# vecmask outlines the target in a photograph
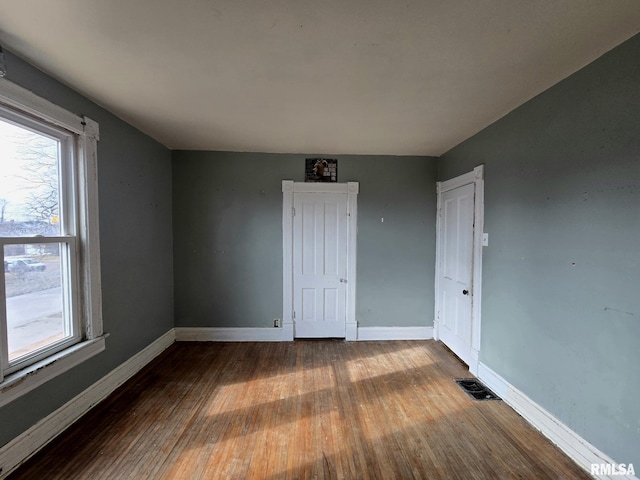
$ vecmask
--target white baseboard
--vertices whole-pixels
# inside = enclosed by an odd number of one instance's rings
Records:
[[[357,322],[347,322],[346,325],[346,333],[345,331],[346,337],[346,341],[356,341],[357,339],[357,333],[358,329]]]
[[[206,341],[229,342],[266,342],[293,341],[293,330],[284,328],[247,328],[225,327],[175,327],[176,341]],[[433,327],[359,327],[357,331],[357,340],[414,340],[431,339],[433,335]]]
[[[227,342],[268,342],[293,341],[293,330],[285,328],[272,328],[212,327],[175,327],[176,341],[204,341]]]
[[[433,339],[433,327],[423,327],[415,326],[413,327],[359,327],[357,333],[357,341],[392,340],[416,340]]]
[[[615,461],[584,439],[549,412],[539,405],[480,361],[478,368],[478,378],[534,427],[544,435],[580,466],[590,473],[592,464],[605,464],[618,465]],[[594,475],[600,479],[621,479],[638,480],[637,476],[622,476]]]
[[[37,452],[125,382],[168,347],[175,341],[175,333],[172,329],[144,349],[116,368],[77,396],[8,443],[0,448],[0,479],[4,478],[17,467]]]

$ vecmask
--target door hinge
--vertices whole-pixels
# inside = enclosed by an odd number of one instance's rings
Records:
[[[296,212],[295,211],[295,207],[292,207],[292,216],[296,217],[295,216]]]
[[[292,318],[295,319],[296,318],[296,314],[294,310],[293,313]]]

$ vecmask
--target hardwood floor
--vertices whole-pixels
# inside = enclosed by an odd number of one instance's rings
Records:
[[[8,478],[19,479],[366,479],[589,479],[588,475],[501,401],[472,401],[452,379],[469,376],[467,369],[440,344],[431,341],[355,342],[315,340],[286,343],[176,343],[143,370]]]

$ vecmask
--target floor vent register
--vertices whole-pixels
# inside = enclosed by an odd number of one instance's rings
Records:
[[[484,385],[478,380],[474,378],[469,379],[455,379],[456,383],[472,398],[475,400],[501,400],[498,396]]]

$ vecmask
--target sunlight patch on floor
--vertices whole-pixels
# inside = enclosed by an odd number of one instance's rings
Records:
[[[417,346],[398,353],[398,354],[383,353],[376,355],[347,361],[347,369],[349,373],[350,379],[353,382],[376,378],[395,373],[403,372],[408,369],[413,369],[427,367],[435,362],[433,358],[427,355],[422,355],[420,362],[413,361],[409,362],[405,359],[410,356],[414,358],[415,352],[425,349],[421,346]]]

